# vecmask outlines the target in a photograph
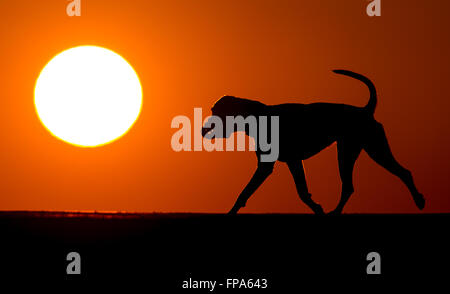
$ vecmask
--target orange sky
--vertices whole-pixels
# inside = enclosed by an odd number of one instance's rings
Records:
[[[202,107],[207,110],[216,99],[225,94],[257,99],[268,104],[291,102],[307,103],[319,101],[366,105],[368,90],[360,82],[332,74],[331,69],[344,68],[365,74],[373,80],[379,93],[379,102],[375,116],[385,127],[394,154],[401,163],[412,171],[418,188],[428,199],[425,212],[450,212],[450,156],[447,149],[450,144],[450,98],[448,92],[450,35],[450,1],[382,1],[382,17],[369,18],[365,13],[366,0],[263,1],[259,0],[119,1],[82,0],[82,16],[69,18],[65,13],[66,0],[18,1],[0,1],[0,81],[0,141],[0,210],[77,210],[227,212],[256,168],[256,156],[249,152],[173,152],[169,141],[175,130],[170,128],[171,119],[177,115],[193,116],[193,107]],[[131,63],[142,81],[144,100],[141,116],[129,133],[116,142],[99,148],[85,149],[73,146],[56,139],[45,130],[34,111],[33,98],[34,85],[41,69],[56,53],[74,46],[87,44],[103,46],[120,54]],[[354,176],[355,192],[343,212],[418,212],[407,190],[399,180],[376,164],[363,152],[356,164]],[[278,162],[274,172],[248,202],[242,212],[310,212],[298,198],[294,184],[286,166]],[[339,198],[340,188],[335,145],[305,162],[308,184],[313,197],[327,210],[333,209]]]

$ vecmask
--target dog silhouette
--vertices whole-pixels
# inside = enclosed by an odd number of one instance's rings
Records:
[[[361,81],[369,88],[370,96],[367,106],[359,107],[344,104],[324,103],[298,104],[293,103],[274,105],[267,105],[257,101],[229,96],[222,97],[212,107],[212,115],[221,118],[224,122],[226,117],[275,116],[279,116],[279,150],[278,161],[286,162],[295,182],[296,188],[300,198],[315,214],[324,214],[322,207],[311,199],[311,195],[308,190],[302,161],[315,155],[336,141],[337,146],[339,173],[342,184],[341,198],[336,208],[329,214],[340,214],[354,190],[352,178],[354,164],[363,148],[374,161],[399,178],[408,188],[417,207],[422,210],[425,205],[425,199],[415,186],[411,172],[399,164],[394,157],[389,146],[383,126],[373,118],[377,102],[377,95],[375,86],[366,76],[346,70],[333,70],[333,72],[351,77]],[[249,182],[237,199],[229,214],[236,214],[241,207],[245,207],[246,203],[249,198],[272,172],[275,162],[265,162],[261,159],[262,151],[256,150],[258,160],[257,169]],[[232,132],[217,133],[213,124],[206,123],[202,129],[202,137],[221,138],[229,137]],[[247,126],[244,131],[250,136]]]

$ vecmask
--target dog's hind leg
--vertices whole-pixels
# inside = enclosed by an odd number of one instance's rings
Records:
[[[241,207],[245,207],[247,201],[250,197],[258,188],[271,173],[273,172],[274,162],[259,162],[258,167],[251,179],[239,196],[231,210],[227,214],[236,214]]]
[[[337,143],[338,163],[339,169],[339,173],[341,180],[342,186],[341,197],[339,202],[337,206],[330,214],[340,214],[342,211],[345,205],[354,191],[353,182],[353,171],[355,162],[359,155],[362,149],[361,144],[356,142],[352,140],[342,140]]]
[[[376,123],[372,128],[370,133],[367,137],[366,141],[364,145],[364,149],[373,160],[393,174],[400,178],[405,185],[406,185],[410,192],[416,205],[419,209],[423,209],[425,205],[425,200],[422,194],[417,189],[415,185],[410,171],[401,166],[395,159],[390,149],[383,126],[379,123]]]
[[[314,213],[319,214],[324,214],[322,207],[311,199],[311,195],[308,190],[302,160],[294,160],[292,161],[288,161],[287,164],[292,175],[293,176],[297,191],[300,198],[306,205],[312,209]]]

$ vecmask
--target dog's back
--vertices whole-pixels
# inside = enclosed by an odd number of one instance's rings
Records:
[[[279,134],[280,150],[279,161],[286,161],[293,158],[304,159],[311,157],[336,141],[350,137],[354,138],[364,136],[366,129],[375,122],[373,115],[364,108],[343,104],[323,103],[301,104],[288,103],[279,105],[267,106],[268,114],[279,117]]]

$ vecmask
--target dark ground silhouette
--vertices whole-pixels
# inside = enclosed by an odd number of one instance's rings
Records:
[[[446,253],[450,245],[450,240],[446,233],[450,214],[384,215],[355,215],[328,216],[281,214],[241,214],[234,216],[219,214],[96,214],[41,212],[0,212],[0,231],[2,235],[0,246],[1,258],[2,282],[14,277],[26,282],[29,278],[54,281],[60,279],[105,280],[106,285],[113,285],[116,281],[135,280],[143,283],[147,292],[152,293],[156,289],[164,289],[163,293],[170,293],[174,290],[181,290],[181,281],[186,278],[223,280],[227,278],[267,278],[272,290],[279,291],[289,289],[303,291],[310,280],[325,284],[333,279],[354,280],[367,280],[422,281],[429,278],[448,278],[450,257]],[[81,254],[81,276],[69,276],[65,274],[67,264],[66,255],[73,250]],[[373,250],[381,255],[381,276],[366,276],[367,263],[366,255]],[[348,287],[347,283],[332,284],[336,287]]]
[[[366,106],[359,107],[343,104],[323,103],[266,105],[257,101],[229,96],[224,96],[215,103],[212,108],[212,115],[219,117],[224,123],[227,116],[241,116],[245,118],[249,116],[279,116],[279,161],[286,162],[293,177],[300,198],[315,214],[324,214],[321,206],[313,201],[307,187],[302,161],[316,154],[333,143],[337,142],[339,172],[342,184],[341,198],[337,206],[330,214],[340,214],[354,190],[352,175],[355,162],[362,150],[366,151],[370,158],[400,179],[408,188],[417,207],[422,210],[425,205],[425,199],[415,186],[411,172],[398,163],[391,152],[382,124],[373,119],[377,101],[377,94],[374,84],[365,76],[346,70],[334,70],[335,73],[346,75],[361,81],[369,87],[370,97]],[[256,153],[258,160],[257,168],[253,176],[238,198],[235,204],[229,213],[236,214],[240,208],[245,206],[248,199],[272,172],[275,162],[265,162],[261,161],[261,155],[267,153],[257,149]],[[214,125],[209,122],[202,129],[202,136],[221,138],[228,137],[233,133],[224,129],[222,133],[215,132]],[[247,124],[246,128],[241,130],[235,126],[235,131],[245,131],[247,135],[252,136]]]

